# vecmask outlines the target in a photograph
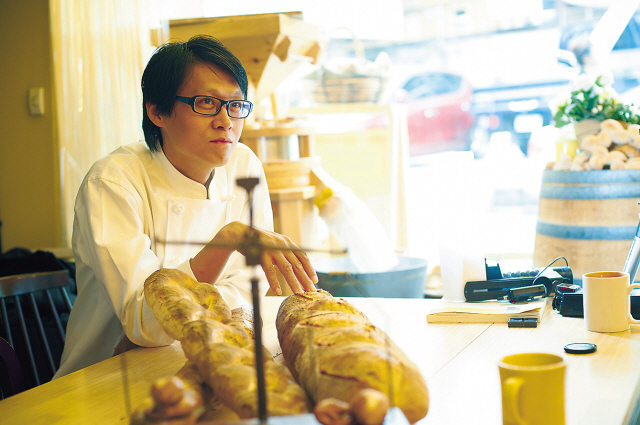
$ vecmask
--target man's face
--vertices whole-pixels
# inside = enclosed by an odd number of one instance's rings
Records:
[[[157,116],[150,111],[149,115],[153,122],[161,129],[163,141],[163,151],[170,162],[184,175],[203,184],[207,181],[213,169],[227,163],[240,137],[244,123],[243,119],[230,118],[224,105],[216,116],[200,115],[194,112],[190,105],[176,101],[173,113],[169,116]],[[244,100],[242,91],[233,77],[215,65],[203,63],[194,65],[177,93],[178,96],[190,97],[198,95],[208,95],[224,100]]]

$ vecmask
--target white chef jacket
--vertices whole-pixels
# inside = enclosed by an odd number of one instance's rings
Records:
[[[235,183],[237,178],[258,177],[260,182],[254,191],[254,224],[262,229],[273,230],[273,218],[266,180],[261,162],[246,145],[238,144],[226,165],[215,169],[209,189],[181,174],[168,160],[162,151],[152,153],[142,141],[119,148],[93,165],[81,185],[74,207],[73,248],[78,294],[68,321],[66,340],[60,367],[54,379],[111,357],[117,344],[126,336],[133,343],[143,346],[159,346],[171,344],[174,340],[164,332],[145,300],[143,289],[145,278],[160,268],[175,268],[195,277],[188,261],[202,249],[201,244],[164,243],[168,242],[209,242],[223,226],[232,221],[249,222],[249,207],[246,191]],[[251,292],[250,275],[243,256],[234,251],[215,285],[231,308],[240,307],[251,308]],[[265,295],[268,288],[263,272],[259,269],[261,295]]]

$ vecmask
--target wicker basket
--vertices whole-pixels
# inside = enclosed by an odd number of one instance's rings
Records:
[[[330,61],[322,65],[320,69],[305,80],[304,88],[311,96],[313,102],[320,103],[353,102],[378,102],[384,91],[387,79],[383,72],[372,67],[370,62],[365,59],[364,50],[360,41],[352,34],[356,59],[350,63],[339,57],[334,63]],[[335,66],[340,62],[346,63],[351,66]],[[365,71],[358,69],[358,65],[364,65]]]
[[[384,88],[384,80],[380,77],[354,77],[350,78],[324,78],[317,82],[310,82],[309,87],[314,102],[321,103],[348,102],[378,102]]]

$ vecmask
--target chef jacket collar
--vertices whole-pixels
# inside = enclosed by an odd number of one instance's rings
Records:
[[[177,170],[171,162],[167,158],[162,149],[152,153],[161,165],[170,183],[176,192],[185,197],[197,199],[209,199],[208,190],[213,188],[212,193],[219,192],[222,188],[222,193],[224,193],[224,188],[226,185],[226,174],[223,172],[216,173],[216,168],[212,172],[214,176],[207,187],[187,177]]]

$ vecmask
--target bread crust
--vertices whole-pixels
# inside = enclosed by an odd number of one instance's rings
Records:
[[[257,388],[254,342],[246,330],[250,323],[246,313],[236,315],[236,322],[230,309],[216,288],[212,285],[198,282],[187,274],[175,269],[160,269],[149,276],[145,282],[144,292],[147,303],[167,334],[180,341],[187,359],[195,365],[204,382],[213,390],[213,395],[242,419],[256,417],[258,413],[256,392]],[[267,395],[267,411],[270,416],[291,415],[311,412],[310,403],[304,391],[295,381],[290,371],[283,365],[275,363],[271,354],[263,346],[265,379]]]
[[[326,291],[320,290],[314,293],[294,294],[285,299],[279,309],[276,322],[280,344],[285,362],[314,403],[333,397],[351,405],[361,390],[369,388],[380,391],[388,396],[392,406],[398,406],[412,424],[426,416],[429,401],[426,383],[419,370],[381,329],[374,326],[363,313],[343,299],[333,297]]]

